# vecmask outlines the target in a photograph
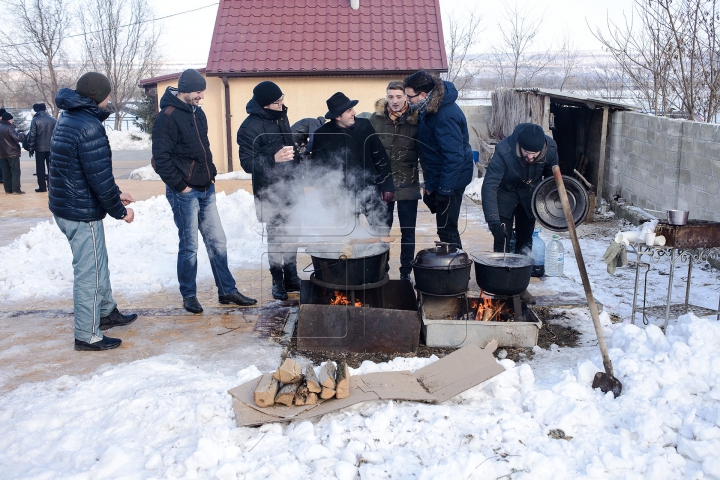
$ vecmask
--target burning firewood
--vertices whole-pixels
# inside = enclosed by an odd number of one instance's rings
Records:
[[[302,370],[300,365],[290,359],[286,359],[280,367],[276,371],[273,375],[274,378],[284,384],[293,383],[300,381],[302,374]]]
[[[312,365],[310,364],[306,364],[303,369],[307,387],[310,393],[320,393],[322,390],[320,383]]]
[[[272,376],[274,375],[268,373],[262,376],[253,394],[255,404],[260,407],[265,407],[272,406],[279,388],[279,382]]]
[[[282,386],[277,394],[275,398],[275,403],[280,403],[290,407],[293,403],[300,383],[289,383]]]
[[[327,361],[322,368],[318,377],[322,390],[320,397],[324,399],[332,398],[336,392],[336,384],[335,379],[337,370],[335,364],[331,361]]]
[[[347,364],[343,362],[339,366],[337,370],[336,379],[336,397],[337,399],[349,397],[350,393],[350,387],[349,383],[350,379],[350,373]]]

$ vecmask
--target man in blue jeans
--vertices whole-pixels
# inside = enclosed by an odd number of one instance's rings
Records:
[[[204,98],[206,80],[197,70],[187,69],[180,75],[177,88],[168,87],[160,101],[161,111],[156,118],[152,132],[152,151],[155,169],[166,185],[166,195],[172,209],[179,236],[177,271],[184,308],[193,313],[201,313],[203,309],[197,298],[196,274],[197,268],[198,229],[203,236],[219,296],[219,302],[223,304],[234,303],[243,306],[256,304],[256,300],[242,295],[236,287],[235,281],[228,267],[226,238],[216,206],[214,181],[217,171],[212,159],[207,131],[207,118],[198,103]]]

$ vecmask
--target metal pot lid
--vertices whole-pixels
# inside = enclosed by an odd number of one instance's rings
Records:
[[[568,231],[568,226],[554,177],[549,177],[540,182],[534,192],[531,204],[533,213],[539,223],[548,230],[558,232]],[[584,222],[590,207],[588,193],[584,186],[574,178],[562,175],[575,225],[578,226]]]
[[[481,253],[483,254],[472,255],[475,262],[489,267],[508,268],[522,268],[534,265],[534,260],[529,256],[519,254],[507,253]]]
[[[472,264],[468,254],[464,251],[455,247],[452,247],[449,243],[436,241],[436,247],[432,248],[424,249],[418,252],[412,264],[419,267],[445,269],[462,267]]]

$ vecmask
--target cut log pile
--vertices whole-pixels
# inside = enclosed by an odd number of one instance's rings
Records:
[[[279,403],[287,406],[298,405],[310,405],[317,404],[319,399],[342,398],[350,397],[350,376],[349,369],[346,363],[342,363],[337,367],[333,361],[326,362],[320,370],[320,374],[316,376],[313,366],[309,364],[302,366],[290,359],[286,359],[280,367],[273,373],[263,374],[254,392],[254,403],[260,407],[268,407]]]

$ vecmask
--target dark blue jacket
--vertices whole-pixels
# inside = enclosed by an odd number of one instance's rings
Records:
[[[58,120],[52,136],[50,149],[49,188],[49,207],[52,213],[65,219],[84,222],[101,220],[108,214],[117,219],[123,218],[127,212],[120,199],[120,191],[115,182],[112,170],[112,155],[110,145],[102,121],[108,117],[109,113],[100,109],[96,103],[68,88],[62,88],[56,96],[56,105],[63,110]]]
[[[208,135],[208,126],[206,117],[202,109],[188,104],[177,97],[177,89],[168,86],[160,101],[161,112],[157,116],[152,129],[152,153],[156,170],[165,184],[181,193],[187,186],[202,191],[208,190],[217,173],[212,157]]]
[[[435,191],[442,195],[451,195],[455,190],[463,189],[472,181],[473,167],[472,150],[469,143],[469,136],[466,118],[459,106],[455,103],[458,96],[457,90],[451,82],[444,81],[436,84],[434,91],[425,111],[420,113],[418,129],[418,138],[422,155],[424,159],[424,166],[425,188],[430,191]]]
[[[497,144],[492,158],[488,165],[481,190],[482,204],[485,218],[488,225],[500,222],[499,216],[501,212],[504,217],[512,217],[512,213],[518,204],[522,204],[526,214],[529,218],[534,218],[531,203],[534,190],[543,178],[552,175],[552,166],[558,164],[557,144],[552,138],[546,135],[546,146],[544,150],[533,164],[529,165],[522,160],[517,142],[518,133],[530,123],[521,123],[516,126],[512,134],[501,141]]]

